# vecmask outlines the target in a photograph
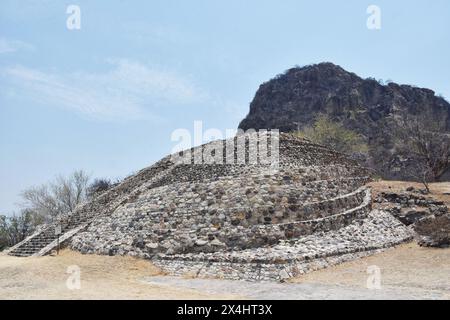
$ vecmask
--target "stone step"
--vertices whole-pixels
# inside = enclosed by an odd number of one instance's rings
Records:
[[[19,251],[21,252],[16,252],[12,254],[20,254],[27,255],[31,255],[35,253],[35,251]]]
[[[28,242],[22,246],[30,245],[31,246],[37,246],[50,244],[50,243],[54,241],[53,240],[49,241],[32,241]]]
[[[25,241],[16,248],[9,253],[9,255],[21,257],[25,257],[30,256],[37,253],[59,238],[54,233],[54,226],[50,224],[47,229],[38,234],[34,237]],[[82,217],[78,218],[73,218],[62,227],[61,234],[60,236],[76,228],[87,221],[87,219]]]

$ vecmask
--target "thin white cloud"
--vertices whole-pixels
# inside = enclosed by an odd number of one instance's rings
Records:
[[[22,41],[16,40],[9,40],[5,38],[0,38],[0,54],[8,53],[12,53],[21,50],[26,50],[30,51],[34,50],[34,46],[31,45]]]
[[[101,120],[112,120],[139,119],[143,117],[158,117],[158,108],[180,106],[198,103],[207,99],[207,95],[203,93],[188,80],[173,72],[160,70],[135,62],[123,60],[109,60],[112,67],[109,71],[101,73],[87,73],[83,72],[67,74],[48,73],[22,66],[7,67],[3,72],[7,83],[20,90],[26,97],[44,104],[63,107],[89,117]]]
[[[174,44],[179,45],[189,43],[196,39],[196,35],[189,33],[185,30],[180,30],[174,26],[155,24],[148,21],[127,21],[122,23],[121,27],[123,30],[126,37],[127,38],[139,44],[157,43]]]

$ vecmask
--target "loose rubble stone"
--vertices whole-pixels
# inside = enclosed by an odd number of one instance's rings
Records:
[[[382,192],[373,200],[377,208],[388,211],[406,225],[414,225],[423,219],[442,216],[448,212],[448,208],[442,201],[438,201],[432,198],[412,193],[402,192],[397,193],[395,192]]]

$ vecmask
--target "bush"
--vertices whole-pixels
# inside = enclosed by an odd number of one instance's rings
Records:
[[[367,145],[364,141],[363,137],[351,130],[346,129],[341,123],[333,121],[325,114],[319,114],[316,118],[313,126],[305,128],[305,129],[296,133],[299,137],[305,138],[315,143],[329,147],[339,152],[349,154],[365,154],[369,151]]]

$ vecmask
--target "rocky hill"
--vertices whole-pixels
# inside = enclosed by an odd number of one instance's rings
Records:
[[[277,128],[285,132],[294,131],[312,125],[317,114],[327,114],[335,121],[342,123],[344,127],[360,134],[369,145],[368,161],[369,165],[385,178],[396,179],[405,179],[405,160],[399,152],[399,142],[394,139],[396,129],[400,120],[410,116],[425,114],[435,123],[439,123],[440,131],[447,133],[450,131],[450,104],[444,99],[438,96],[430,89],[419,88],[409,85],[401,85],[391,82],[384,85],[374,79],[364,79],[331,63],[322,63],[299,68],[293,68],[265,83],[260,86],[250,106],[250,112],[243,121],[239,124],[239,128],[246,130],[250,128],[258,129],[267,128]]]

